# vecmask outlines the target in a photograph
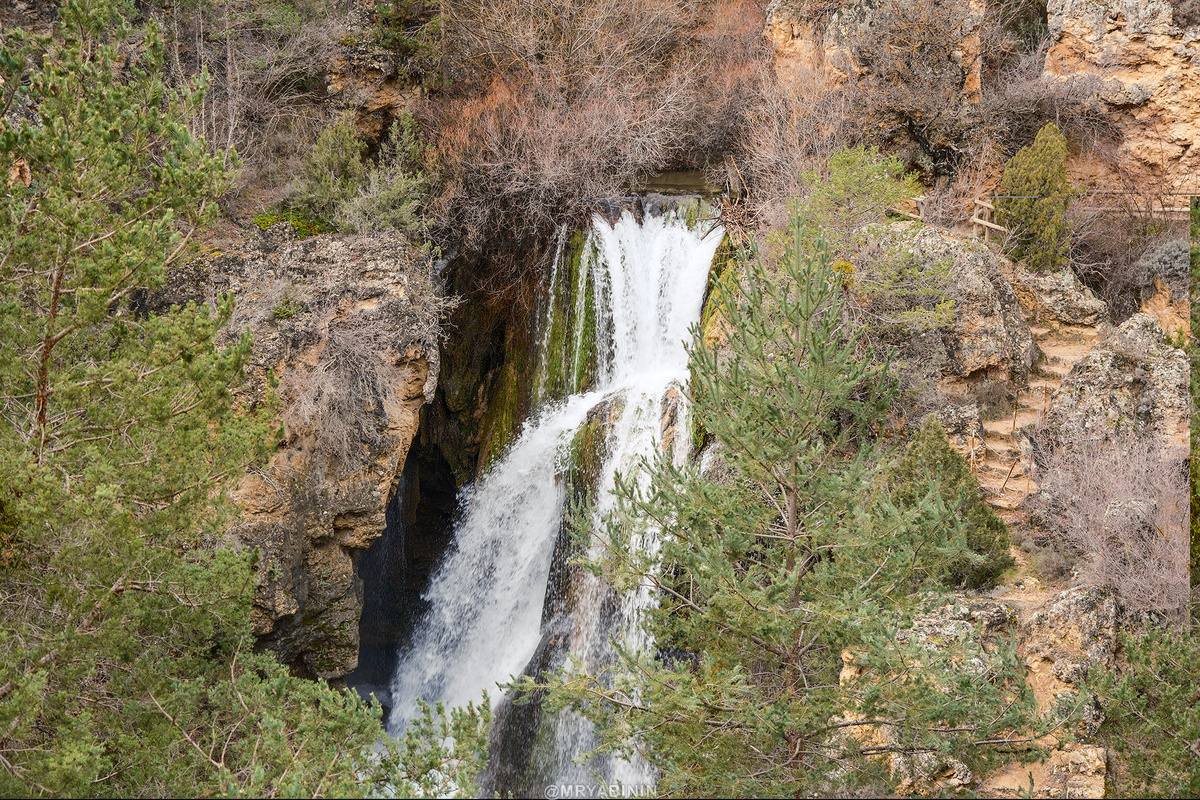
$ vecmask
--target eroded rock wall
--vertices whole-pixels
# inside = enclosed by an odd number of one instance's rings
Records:
[[[1122,130],[1121,157],[1147,182],[1152,182],[1164,191],[1200,191],[1200,62],[1200,17],[1183,12],[1184,3],[1167,0],[1048,0],[1048,25],[1053,42],[1046,56],[1045,74],[1065,78],[1082,73],[1096,74],[1103,82],[1100,99]]]
[[[243,513],[231,532],[243,545],[260,551],[252,621],[261,642],[300,675],[337,679],[356,668],[363,584],[355,569],[356,557],[385,531],[385,508],[393,495],[418,426],[420,408],[432,397],[438,374],[438,322],[444,306],[427,258],[394,236],[343,238],[323,235],[298,242],[286,222],[250,238],[240,251],[210,254],[174,280],[159,302],[195,299],[198,286],[210,299],[220,292],[233,292],[237,308],[224,334],[231,340],[249,330],[255,342],[246,384],[238,390],[239,400],[250,408],[279,395],[275,412],[281,424],[280,442],[268,465],[248,475],[233,496]]]

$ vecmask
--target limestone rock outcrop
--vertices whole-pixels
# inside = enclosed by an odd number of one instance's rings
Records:
[[[940,352],[932,353],[930,363],[939,363],[943,376],[960,378],[992,376],[1023,385],[1038,355],[1030,328],[1023,315],[1017,295],[1000,268],[1000,258],[983,244],[956,238],[938,229],[917,223],[901,222],[871,229],[872,245],[885,251],[903,250],[911,253],[919,263],[930,264],[938,262],[952,265],[953,282],[948,290],[955,304],[953,321],[934,347]]]
[[[1122,160],[1137,167],[1145,178],[1159,179],[1166,190],[1189,191],[1198,188],[1196,175],[1200,175],[1200,118],[1196,113],[1200,100],[1200,15],[1183,3],[1166,0],[1049,0],[1047,6],[1049,30],[1053,41],[1045,61],[1045,74],[1067,78],[1083,73],[1093,73],[1103,81],[1099,99],[1116,120],[1123,134]]]
[[[1127,433],[1153,432],[1171,443],[1183,445],[1187,440],[1188,404],[1188,362],[1184,352],[1166,343],[1163,332],[1156,321],[1147,314],[1138,313],[1125,322],[1075,364],[1051,399],[1051,410],[1036,434],[1048,443],[1104,439]]]
[[[1083,286],[1070,267],[1054,272],[1035,272],[1022,265],[1002,259],[1002,269],[1013,288],[1022,307],[1032,322],[1086,326],[1096,326],[1107,318],[1107,303],[1094,296],[1090,290]]]
[[[986,451],[986,432],[978,405],[973,403],[962,405],[949,403],[931,413],[942,425],[952,446],[972,463],[976,462],[984,458]]]
[[[1022,642],[1017,653],[1025,660],[1035,691],[1047,711],[1054,696],[1064,693],[1076,694],[1089,669],[1112,666],[1118,643],[1118,609],[1115,599],[1097,587],[1088,586],[1063,591],[1031,616],[1022,627]]]
[[[224,335],[231,341],[249,330],[254,344],[246,383],[236,392],[241,403],[252,408],[278,393],[283,434],[269,465],[249,473],[233,496],[242,513],[229,533],[246,547],[259,549],[258,580],[252,616],[259,640],[299,674],[334,679],[354,670],[358,656],[358,624],[362,606],[362,583],[356,572],[356,556],[384,532],[386,510],[417,428],[419,408],[432,396],[438,372],[438,321],[444,305],[426,259],[399,238],[386,237],[337,238],[328,235],[297,241],[289,224],[281,223],[250,239],[240,252],[211,253],[174,278],[155,302],[172,303],[232,291],[237,305]]]

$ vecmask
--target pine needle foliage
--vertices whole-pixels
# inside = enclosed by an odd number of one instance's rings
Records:
[[[859,355],[858,334],[843,323],[841,281],[822,237],[806,238],[796,218],[782,262],[769,268],[750,250],[744,279],[732,279],[722,290],[729,345],[697,343],[691,347],[691,409],[710,436],[719,468],[679,467],[663,456],[616,480],[616,507],[597,527],[579,526],[593,548],[583,564],[624,592],[650,585],[659,601],[642,620],[654,644],[643,651],[615,640],[613,666],[590,668],[578,661],[541,687],[526,677],[517,692],[548,691],[550,708],[572,708],[594,721],[604,751],[639,751],[658,771],[660,796],[800,796],[885,787],[892,779],[887,759],[951,754],[979,768],[989,759],[988,744],[1026,728],[1032,701],[1010,646],[982,658],[978,669],[964,669],[972,642],[950,638],[934,647],[919,645],[904,631],[920,590],[935,590],[965,556],[965,524],[933,482],[910,509],[893,503],[882,471],[888,454],[875,437],[894,387],[885,366]],[[844,656],[863,671],[855,678],[839,681]],[[635,544],[656,537],[662,544],[654,557]]]
[[[1052,271],[1067,265],[1070,240],[1070,228],[1066,213],[1073,194],[1065,169],[1068,152],[1066,139],[1054,123],[1049,123],[1039,131],[1033,144],[1021,149],[1006,165],[998,192],[996,211],[998,222],[1009,229],[1010,253],[1013,258],[1026,262],[1033,270]]]
[[[375,748],[382,735],[378,711],[324,684],[294,678],[268,654],[255,652],[251,621],[254,554],[229,541],[223,529],[234,512],[224,493],[270,446],[269,403],[258,413],[235,413],[230,387],[238,385],[251,344],[247,335],[221,347],[220,331],[232,313],[232,298],[151,314],[131,303],[138,292],[161,286],[168,268],[190,256],[189,240],[214,215],[215,199],[228,187],[225,153],[211,154],[183,123],[200,101],[204,82],[182,93],[166,89],[160,77],[164,50],[153,25],[138,33],[127,24],[133,4],[115,0],[67,0],[52,38],[36,38],[18,30],[0,31],[0,109],[20,109],[0,122],[0,165],[24,167],[0,189],[0,645],[0,796],[359,795],[386,789],[418,792],[426,774],[407,777],[432,759],[465,765],[460,776],[468,783],[470,758],[436,738],[408,748]],[[464,746],[481,744],[487,716],[471,709],[447,716],[430,712],[424,729],[436,736],[444,719]]]
[[[903,508],[920,508],[924,495],[931,483],[936,486],[947,506],[957,510],[956,517],[964,523],[966,551],[963,558],[950,565],[948,579],[951,585],[978,588],[990,586],[1003,571],[1013,565],[1013,557],[1009,553],[1010,537],[1006,525],[983,499],[978,482],[964,457],[950,446],[944,429],[935,417],[929,416],[907,447],[905,454],[891,471],[892,500]],[[941,520],[929,519],[930,527],[941,524]]]
[[[1105,710],[1105,720],[1098,734],[1100,741],[1117,753],[1117,768],[1110,780],[1115,797],[1200,797],[1200,638],[1192,631],[1152,630],[1141,635],[1123,637],[1123,665],[1092,676],[1089,688],[1096,692]]]
[[[898,155],[882,156],[877,148],[859,147],[840,147],[831,155],[823,173],[814,170],[803,172],[802,179],[809,193],[797,202],[797,212],[816,223],[807,231],[811,237],[819,230],[835,253],[846,257],[865,241],[863,230],[870,224],[883,222],[889,209],[918,195],[921,189],[915,172],[905,173],[902,159]]]

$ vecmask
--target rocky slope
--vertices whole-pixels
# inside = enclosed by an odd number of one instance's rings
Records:
[[[1166,342],[1162,329],[1150,315],[1139,312],[1117,328],[1107,324],[1108,309],[1069,273],[1035,273],[994,253],[980,243],[960,239],[933,228],[901,222],[873,232],[876,241],[891,248],[904,247],[922,263],[953,262],[956,279],[950,290],[956,302],[953,324],[941,336],[945,352],[937,360],[938,388],[948,402],[933,411],[946,427],[952,444],[967,456],[981,483],[985,497],[1008,523],[1016,541],[1052,539],[1055,534],[1032,522],[1028,499],[1037,501],[1047,446],[1128,432],[1159,438],[1165,448],[1185,442],[1187,419],[1187,369],[1184,353]],[[977,776],[955,759],[897,757],[889,766],[905,792],[934,796],[965,787],[990,797],[1103,797],[1111,756],[1094,741],[1104,711],[1080,691],[1089,668],[1111,666],[1119,657],[1118,632],[1146,622],[1140,616],[1125,614],[1117,596],[1079,580],[1038,578],[1026,553],[1015,545],[1011,552],[1017,564],[1002,585],[982,596],[961,594],[953,604],[921,615],[905,635],[936,643],[975,641],[980,652],[992,652],[1000,638],[1014,641],[1040,712],[1049,716],[1060,702],[1076,706],[1082,723],[1078,729],[1055,728],[1050,734],[1014,747],[1044,746],[1046,756],[1036,763],[1017,762],[989,776]],[[1010,411],[984,418],[975,397],[980,383],[971,376],[986,375],[1007,387],[1016,400]]]

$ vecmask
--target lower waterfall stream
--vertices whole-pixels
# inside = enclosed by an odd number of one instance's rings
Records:
[[[681,387],[687,380],[686,338],[699,318],[711,263],[724,235],[718,222],[706,218],[706,203],[649,209],[639,216],[627,209],[613,222],[596,215],[575,258],[568,255],[563,232],[552,268],[549,294],[534,341],[541,342],[533,385],[534,408],[520,432],[461,501],[463,512],[451,547],[425,595],[429,610],[400,656],[390,691],[395,704],[388,731],[398,736],[418,710],[417,698],[454,705],[479,700],[486,689],[497,707],[503,704],[497,685],[561,664],[567,652],[586,663],[605,659],[611,636],[641,647],[652,646],[640,629],[640,614],[654,599],[648,588],[622,598],[583,570],[567,570],[565,520],[579,459],[596,465],[588,479],[598,516],[611,507],[614,476],[660,448],[685,459],[690,444]],[[609,782],[646,785],[653,779],[646,766],[611,758],[578,766],[572,759],[593,746],[588,722],[568,713],[549,721],[499,709],[494,741],[509,741],[501,750],[521,753],[522,765],[492,765],[489,791],[520,793],[523,786],[584,782],[598,776]],[[658,544],[651,535],[641,546],[652,553]],[[492,762],[507,757],[493,750]]]

